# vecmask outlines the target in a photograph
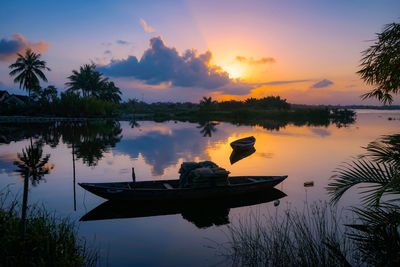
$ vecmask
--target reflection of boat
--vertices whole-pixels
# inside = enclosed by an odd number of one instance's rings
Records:
[[[230,160],[231,164],[233,164],[240,160],[245,158],[253,154],[256,150],[253,146],[248,149],[238,150],[236,150],[234,149],[231,154],[230,156]]]
[[[101,183],[79,183],[80,186],[94,194],[107,199],[120,200],[188,200],[211,199],[230,197],[236,197],[261,191],[271,188],[283,181],[288,176],[238,176],[234,177],[230,177],[228,185],[202,188],[179,188],[179,180],[161,180],[151,181],[129,182]]]
[[[241,149],[248,149],[254,146],[256,140],[254,136],[250,136],[245,138],[239,139],[235,141],[230,143],[231,147],[235,150],[236,149],[240,150]]]
[[[107,201],[101,204],[83,216],[80,220],[85,221],[129,218],[147,217],[164,215],[181,214],[183,218],[191,222],[200,228],[208,227],[214,225],[221,225],[229,223],[229,214],[230,208],[235,208],[259,204],[273,201],[286,196],[286,194],[276,188],[272,188],[267,190],[239,198],[235,197],[229,198],[222,198],[210,200],[203,200],[181,201],[177,200],[157,201],[137,201],[133,202],[119,201]]]

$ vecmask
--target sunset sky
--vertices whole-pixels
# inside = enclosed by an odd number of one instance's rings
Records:
[[[375,100],[361,101],[359,96],[371,89],[362,82],[356,74],[362,51],[372,44],[376,32],[380,32],[385,24],[400,21],[400,1],[232,1],[159,1],[8,1],[0,6],[0,88],[16,93],[23,93],[8,75],[8,66],[16,59],[15,55],[29,47],[42,54],[52,71],[47,73],[49,82],[61,90],[65,89],[65,83],[72,70],[92,61],[98,65],[98,70],[115,82],[123,93],[123,99],[135,98],[149,102],[160,101],[197,101],[203,96],[212,96],[217,99],[239,99],[279,95],[292,103],[317,104],[379,104]],[[400,104],[398,97],[394,104]]]

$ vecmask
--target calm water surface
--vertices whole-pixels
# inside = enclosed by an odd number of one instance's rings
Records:
[[[173,179],[177,178],[181,162],[211,160],[230,171],[232,175],[288,175],[288,179],[276,187],[288,196],[281,199],[279,207],[274,207],[272,202],[238,208],[230,208],[229,219],[231,223],[250,214],[274,213],[284,210],[289,206],[298,209],[304,208],[304,202],[322,201],[329,200],[325,188],[334,169],[342,163],[363,152],[362,147],[384,134],[394,134],[400,130],[400,111],[376,111],[370,112],[364,110],[358,114],[356,123],[345,127],[330,126],[326,127],[288,125],[278,130],[269,130],[256,126],[238,126],[226,123],[208,125],[174,121],[158,123],[140,120],[137,125],[127,122],[120,122],[118,129],[111,133],[103,134],[104,143],[95,144],[85,147],[72,147],[72,139],[78,134],[73,132],[66,136],[56,136],[57,142],[43,145],[44,154],[50,154],[50,162],[54,167],[51,173],[47,175],[35,186],[30,185],[29,204],[38,203],[62,216],[68,216],[77,221],[88,212],[103,202],[103,199],[85,191],[77,185],[74,199],[73,160],[73,148],[76,156],[75,167],[76,182],[114,182],[131,180],[131,167],[135,168],[137,180]],[[144,266],[208,266],[222,263],[213,247],[215,242],[225,242],[226,225],[215,225],[201,228],[178,214],[149,217],[79,222],[79,233],[87,239],[91,244],[100,248],[102,265],[121,266],[137,265]],[[17,159],[17,154],[30,144],[29,138],[24,138],[19,129],[9,130],[16,141],[10,141],[8,136],[0,136],[0,189],[8,186],[11,191],[22,196],[23,181],[15,171],[13,161]],[[230,142],[250,135],[256,136],[256,152],[250,156],[231,165],[229,158],[231,153]],[[350,192],[339,202],[342,207],[359,204],[357,194]],[[86,133],[88,140],[97,139],[99,134]],[[305,181],[314,181],[314,187],[304,187]],[[41,136],[39,132],[33,136],[33,142],[40,140]],[[0,124],[3,131],[8,125]],[[388,120],[389,116],[396,120]]]

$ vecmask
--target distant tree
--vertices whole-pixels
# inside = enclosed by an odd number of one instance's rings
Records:
[[[362,52],[363,56],[361,63],[361,69],[357,72],[366,83],[377,87],[370,92],[362,96],[363,99],[370,98],[376,98],[385,104],[387,103],[391,104],[393,102],[393,98],[392,94],[398,94],[400,87],[400,24],[394,23],[385,25],[382,33],[378,33],[374,45]]]
[[[118,103],[122,100],[121,99],[120,95],[122,94],[119,88],[115,86],[114,82],[110,81],[105,81],[107,82],[104,82],[97,93],[99,99],[116,103]]]
[[[42,54],[35,54],[32,50],[28,48],[25,52],[25,56],[18,53],[18,57],[15,63],[12,64],[8,67],[13,70],[8,75],[13,76],[17,75],[18,76],[14,79],[14,83],[19,83],[19,86],[28,91],[29,99],[31,94],[31,91],[36,89],[36,88],[40,87],[40,83],[39,78],[45,82],[47,82],[47,79],[43,72],[43,70],[51,71],[47,66],[45,61],[39,60]]]
[[[53,102],[56,100],[58,93],[57,94],[57,89],[55,86],[51,85],[47,86],[49,87],[43,88],[38,88],[33,91],[32,98],[37,100],[41,102],[45,102],[50,103],[48,102]]]
[[[200,106],[202,109],[209,110],[213,108],[213,106],[214,108],[217,102],[212,100],[212,97],[203,97],[200,101]]]
[[[67,78],[71,81],[64,83],[68,86],[67,91],[76,92],[81,92],[83,96],[91,96],[89,95],[97,96],[99,92],[104,85],[108,79],[103,77],[101,73],[95,70],[96,66],[93,64],[86,64],[80,67],[79,71],[73,70],[71,75]]]

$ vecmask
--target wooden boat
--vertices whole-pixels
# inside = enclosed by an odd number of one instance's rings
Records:
[[[254,136],[250,136],[245,138],[239,139],[235,141],[230,144],[233,149],[236,150],[248,149],[254,146],[256,140]]]
[[[228,179],[229,185],[201,188],[179,188],[179,180],[161,180],[151,181],[129,182],[99,183],[79,183],[79,185],[88,191],[103,198],[113,200],[147,200],[152,201],[175,200],[195,200],[214,199],[230,197],[239,197],[243,195],[250,194],[266,190],[271,188],[283,181],[288,176],[235,176]]]
[[[286,196],[286,194],[275,188],[248,195],[245,197],[221,198],[217,200],[205,200],[183,201],[172,200],[162,201],[136,201],[134,206],[131,202],[110,200],[103,203],[93,209],[80,218],[80,221],[108,220],[115,219],[140,218],[144,217],[180,214],[186,220],[201,228],[209,227],[213,225],[220,225],[229,223],[229,213],[231,208],[235,208],[261,204],[278,200]]]

